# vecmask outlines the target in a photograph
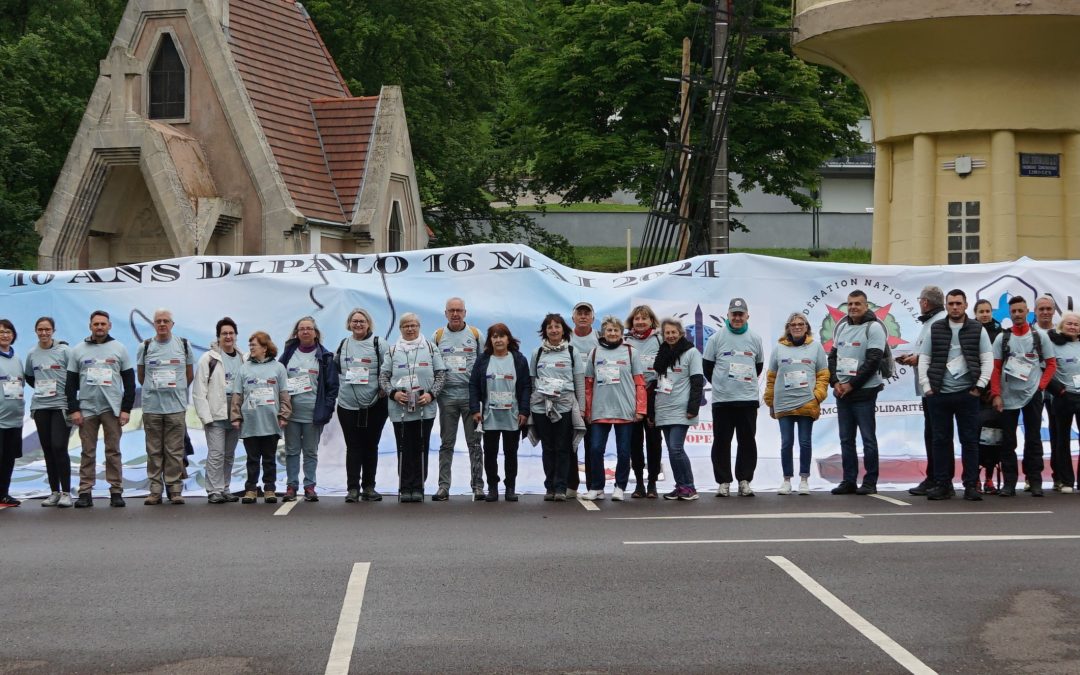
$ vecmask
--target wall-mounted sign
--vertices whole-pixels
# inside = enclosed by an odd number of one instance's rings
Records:
[[[1060,154],[1020,153],[1020,166],[1019,175],[1022,177],[1060,177]]]

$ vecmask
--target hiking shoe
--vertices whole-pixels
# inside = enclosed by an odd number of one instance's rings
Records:
[[[346,496],[344,501],[347,503],[357,503],[360,499],[360,491],[356,489],[349,489]]]
[[[122,508],[126,506],[125,501],[120,493],[110,493],[110,506]]]
[[[68,508],[72,506],[72,500],[70,494],[67,492],[61,492],[57,506],[59,508]]]
[[[1032,497],[1044,497],[1044,492],[1041,483],[1033,482],[1030,485],[1030,491]]]
[[[738,490],[739,496],[748,497],[753,497],[754,493],[750,485],[749,481],[741,480],[739,483],[739,488]]]
[[[964,494],[963,499],[969,501],[982,501],[982,498],[975,486],[968,486],[964,488]]]
[[[282,499],[283,502],[292,502],[296,501],[297,497],[297,488],[294,486],[288,485],[285,494]]]
[[[1005,485],[997,493],[999,497],[1016,497],[1016,491],[1014,486]]]
[[[715,496],[718,498],[724,498],[729,497],[730,493],[730,483],[720,483],[717,492]]]
[[[237,502],[241,499],[239,497],[231,492],[227,489],[222,493],[221,493],[226,502],[231,503]]]
[[[930,479],[925,479],[917,485],[908,489],[908,493],[913,496],[926,496],[929,490],[935,486],[935,482]]]
[[[264,488],[264,503],[276,503],[278,498],[275,489]],[[295,501],[295,488],[293,488],[293,497],[292,501]]]
[[[518,494],[512,489],[507,489],[504,496],[505,501],[511,502],[515,502],[519,501]],[[567,495],[569,498],[569,490]]]
[[[612,501],[624,501],[624,489],[617,486],[613,489],[612,498],[611,496]]]
[[[944,485],[936,485],[927,491],[927,498],[930,500],[946,500],[951,498],[950,489]]]
[[[782,484],[778,490],[778,494],[783,495],[788,495],[792,492],[791,482],[789,478],[785,478],[782,482]]]
[[[810,495],[810,490],[808,482],[808,478],[804,476],[800,478],[800,481],[798,489],[798,495]]]
[[[440,487],[434,495],[432,495],[432,501],[440,501],[438,502],[448,501],[449,497],[448,490],[447,488]]]
[[[848,481],[843,481],[832,489],[830,494],[836,495],[855,494],[857,489],[855,483]]]
[[[675,500],[679,499],[681,492],[681,488],[678,487],[670,492],[663,495],[664,500]]]
[[[80,493],[74,505],[75,508],[88,508],[93,507],[93,501],[91,493],[88,492],[84,493]]]
[[[161,494],[155,493],[150,493],[144,500],[144,505],[160,505],[162,502],[162,498]]]
[[[491,488],[487,493],[484,501],[489,502],[497,502],[499,495],[497,488]],[[564,495],[563,495],[565,500],[565,493]]]
[[[60,499],[61,493],[58,491],[54,491],[46,498],[42,501],[41,506],[44,507],[56,507]]]
[[[211,493],[207,499],[208,503],[213,504],[220,504],[228,502],[221,493]]]
[[[860,495],[872,495],[877,493],[876,485],[865,482],[855,490],[855,494]],[[951,486],[947,486],[948,490],[953,494]],[[929,495],[929,490],[927,494]]]
[[[631,494],[631,498],[645,498],[647,493],[644,485],[640,483],[636,485],[635,490]]]
[[[366,501],[375,502],[382,501],[383,496],[379,493],[373,488],[368,488],[361,491],[361,500]]]
[[[246,490],[241,499],[242,504],[251,504],[256,503],[257,499],[257,495],[256,491],[252,490]]]
[[[185,500],[181,493],[176,493],[169,496],[169,500],[172,504],[177,505],[181,505],[185,504]]]
[[[304,491],[304,500],[307,502],[318,502],[319,500],[314,486],[305,486]]]
[[[684,488],[682,492],[680,492],[679,496],[679,500],[688,501],[699,500],[699,495],[696,489],[690,488]]]
[[[486,495],[483,488],[479,487],[473,487],[473,501],[482,501],[486,500]]]

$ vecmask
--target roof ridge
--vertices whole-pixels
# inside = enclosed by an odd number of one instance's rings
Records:
[[[314,125],[317,139],[326,171],[330,179],[330,187],[344,218],[346,214],[342,202],[341,197],[337,188],[337,182],[330,165],[320,125],[313,105],[309,100],[309,108]],[[347,225],[350,221],[346,220]]]

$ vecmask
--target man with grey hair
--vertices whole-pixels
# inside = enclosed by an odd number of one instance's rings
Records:
[[[142,387],[143,425],[147,458],[146,468],[150,486],[150,493],[143,503],[147,505],[162,504],[162,492],[166,490],[172,504],[183,504],[182,479],[186,426],[185,419],[189,385],[193,379],[193,360],[188,340],[172,335],[173,323],[171,311],[159,308],[153,315],[155,337],[142,341],[136,359],[138,380]]]
[[[934,285],[927,285],[921,291],[918,298],[921,313],[918,319],[922,324],[921,330],[913,346],[913,352],[895,357],[896,363],[913,368],[913,378],[916,395],[921,398],[924,421],[924,446],[927,460],[924,479],[916,486],[909,489],[909,493],[915,496],[926,496],[928,491],[936,485],[934,475],[933,426],[930,407],[924,394],[923,387],[918,374],[919,355],[924,344],[929,339],[931,326],[947,316],[944,305],[945,298],[941,288]]]
[[[469,381],[472,369],[482,344],[480,330],[465,323],[466,309],[462,298],[452,297],[446,301],[445,310],[447,326],[438,328],[431,337],[446,367],[445,385],[438,397],[440,439],[438,488],[432,499],[436,501],[446,501],[449,497],[452,463],[457,437],[458,420],[462,423],[469,455],[471,476],[471,485],[474,501],[485,500],[483,458],[480,441],[475,422],[469,411]]]
[[[1054,397],[1049,388],[1043,392],[1043,405],[1047,416],[1049,427],[1049,439],[1051,450],[1051,459],[1050,463],[1054,491],[1061,491],[1063,483],[1058,474],[1057,468],[1062,459],[1057,454],[1059,446],[1057,416],[1054,404]],[[1052,344],[1050,337],[1050,331],[1055,328],[1053,319],[1057,308],[1053,297],[1048,294],[1043,294],[1035,300],[1035,323],[1033,327],[1042,333],[1044,338],[1043,345]]]

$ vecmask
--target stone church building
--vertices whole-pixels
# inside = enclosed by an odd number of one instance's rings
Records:
[[[40,269],[82,269],[192,255],[250,255],[306,253],[369,253],[424,248],[429,239],[423,222],[409,137],[400,88],[385,86],[378,96],[353,97],[302,4],[291,0],[130,0],[45,213],[38,223]]]

